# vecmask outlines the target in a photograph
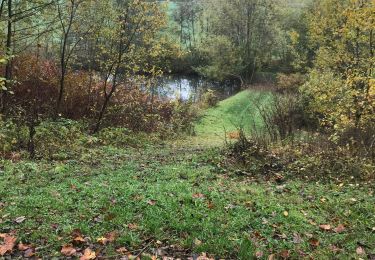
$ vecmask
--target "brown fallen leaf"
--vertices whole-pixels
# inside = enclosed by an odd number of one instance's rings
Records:
[[[75,248],[70,244],[66,244],[68,245],[64,245],[61,250],[60,252],[65,256],[74,256],[77,252]]]
[[[112,232],[107,233],[105,236],[109,243],[110,242],[114,242],[118,236],[118,233],[116,231],[112,231]]]
[[[138,225],[134,223],[131,223],[127,225],[130,230],[134,230],[138,228]]]
[[[116,249],[116,253],[117,252],[121,254],[125,254],[129,251],[124,247],[123,247]]]
[[[31,248],[31,245],[23,244],[21,241],[18,245],[18,250],[23,251],[27,250]]]
[[[205,198],[205,195],[201,193],[196,193],[191,196],[196,199],[201,199]]]
[[[284,259],[285,259],[289,258],[290,254],[290,251],[288,250],[284,250],[280,252],[280,256]]]
[[[3,244],[0,245],[0,256],[4,256],[7,253],[13,252],[12,251],[14,247],[15,247],[17,238],[9,234],[0,234],[0,238],[3,238]]]
[[[325,231],[327,231],[331,230],[331,226],[328,224],[321,224],[323,225],[319,225],[319,228]]]
[[[32,248],[27,249],[24,253],[24,257],[27,258],[33,257],[35,254],[35,250]]]
[[[268,256],[268,260],[275,260],[276,258],[275,254],[272,254]]]
[[[263,256],[263,252],[261,251],[257,251],[255,254],[256,258],[262,258]]]
[[[314,247],[318,247],[320,243],[318,239],[314,238],[310,238],[312,239],[309,239],[309,244]]]
[[[364,255],[365,253],[365,251],[363,247],[359,246],[358,248],[357,246],[356,253],[359,255]]]
[[[96,258],[96,253],[94,252],[89,248],[85,249],[84,253],[80,258],[80,260],[92,260]]]
[[[78,236],[74,238],[73,241],[77,243],[85,243],[86,241],[82,236]]]
[[[148,204],[152,206],[156,205],[157,201],[155,200],[148,200],[147,203]]]
[[[332,229],[335,231],[333,232],[340,233],[341,233],[345,231],[345,226],[341,224],[339,224],[336,228]]]
[[[105,245],[109,242],[107,238],[105,237],[99,237],[98,239],[97,237],[97,242],[103,245]]]

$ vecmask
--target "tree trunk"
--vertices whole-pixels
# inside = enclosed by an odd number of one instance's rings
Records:
[[[12,58],[11,60],[12,52],[12,20],[13,16],[12,11],[12,0],[8,0],[8,19],[7,32],[6,51],[7,61],[5,69],[5,88],[8,90],[1,90],[0,111],[4,113],[5,107],[6,91],[9,91],[10,85],[11,87],[12,73]]]

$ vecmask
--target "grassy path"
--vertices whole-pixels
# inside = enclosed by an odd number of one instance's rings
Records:
[[[226,166],[225,159],[217,149],[204,149],[192,146],[155,145],[143,149],[119,148],[108,146],[88,148],[67,161],[22,161],[15,163],[1,160],[0,173],[0,233],[14,233],[18,240],[36,247],[36,255],[44,258],[61,257],[61,246],[72,243],[78,256],[87,248],[94,250],[97,256],[105,256],[111,259],[119,259],[122,254],[137,255],[143,248],[146,254],[188,257],[203,252],[227,259],[253,259],[255,254],[264,260],[271,256],[298,259],[306,258],[323,259],[357,259],[359,246],[364,252],[363,258],[375,253],[374,187],[370,184],[340,183],[319,183],[294,180],[288,180],[283,184],[260,176],[241,176],[235,169]],[[205,140],[204,126],[212,133],[221,129],[213,127],[214,120],[222,120],[221,113],[236,115],[249,105],[243,99],[243,106],[237,106],[229,100],[221,103],[218,107],[209,111],[206,118],[197,126],[198,136]],[[103,238],[110,232],[117,234],[114,241],[102,245]],[[251,93],[243,92],[233,98],[246,98]],[[75,241],[78,229],[83,241]],[[22,252],[15,250],[13,256],[22,256]]]

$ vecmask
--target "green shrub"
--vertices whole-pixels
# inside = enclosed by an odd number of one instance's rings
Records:
[[[4,121],[0,119],[0,156],[4,156],[9,154],[18,150],[26,145],[27,141],[28,132],[26,127],[22,127],[9,120],[8,121]]]
[[[219,101],[219,97],[216,94],[214,90],[208,89],[202,96],[201,100],[203,107],[208,108],[216,106]]]
[[[39,124],[36,128],[36,133],[34,138],[35,150],[36,157],[40,158],[59,159],[64,159],[81,148],[83,144],[87,142],[87,136],[83,130],[84,128],[82,124],[76,121],[68,120],[64,119],[56,122],[50,121],[44,121]]]

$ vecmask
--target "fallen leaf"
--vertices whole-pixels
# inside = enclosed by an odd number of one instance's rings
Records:
[[[320,243],[318,239],[312,238],[310,239],[309,240],[309,244],[315,247],[318,247]]]
[[[22,242],[18,244],[18,250],[23,251],[27,250],[31,248],[31,246],[29,245],[23,244]]]
[[[289,214],[288,211],[284,211],[283,214],[285,217],[288,217]]]
[[[128,251],[125,247],[121,247],[121,248],[116,249],[116,252],[123,254],[127,253]]]
[[[13,249],[15,247],[17,238],[11,235],[7,234],[0,234],[0,237],[3,238],[3,244],[0,245],[0,256],[3,256],[7,253],[11,252]]]
[[[138,228],[138,225],[134,223],[131,223],[127,225],[129,229],[134,230]]]
[[[356,253],[359,255],[364,255],[365,253],[365,251],[363,247],[359,247],[356,249]]]
[[[147,204],[154,206],[152,205],[156,205],[156,202],[158,201],[154,200],[149,200],[148,199]]]
[[[331,226],[328,224],[321,224],[323,225],[319,225],[320,229],[327,231],[331,230]]]
[[[268,256],[268,260],[272,260],[276,259],[276,258],[275,254],[272,254]]]
[[[334,232],[339,233],[341,233],[345,231],[345,226],[341,224],[339,225],[335,228],[334,229],[333,228]]]
[[[191,196],[196,199],[200,199],[205,198],[205,195],[201,193],[196,193]]]
[[[284,250],[280,252],[280,256],[284,259],[289,258],[290,254],[289,250]]]
[[[72,245],[68,244],[69,245],[64,245],[61,250],[61,253],[65,256],[73,256],[75,255],[77,251],[76,250]]]
[[[262,258],[263,256],[263,252],[261,251],[257,251],[255,254],[256,258]]]
[[[84,238],[82,236],[78,236],[74,238],[73,241],[78,243],[82,243],[86,242]]]
[[[105,237],[107,238],[108,242],[114,242],[116,239],[118,235],[116,231],[112,231],[112,232],[107,233]]]
[[[330,247],[329,247],[332,252],[337,253],[338,252],[342,250],[335,245],[330,245]]]
[[[25,221],[26,219],[26,217],[24,216],[20,216],[22,217],[17,217],[15,220],[16,223],[19,224]]]
[[[31,248],[27,249],[24,253],[24,257],[29,258],[35,255],[35,250]]]
[[[96,258],[96,253],[91,250],[92,249],[86,248],[88,249],[85,249],[84,253],[80,258],[80,260],[92,260]]]
[[[99,237],[97,240],[97,242],[103,245],[105,245],[109,242],[107,238],[105,237]]]

